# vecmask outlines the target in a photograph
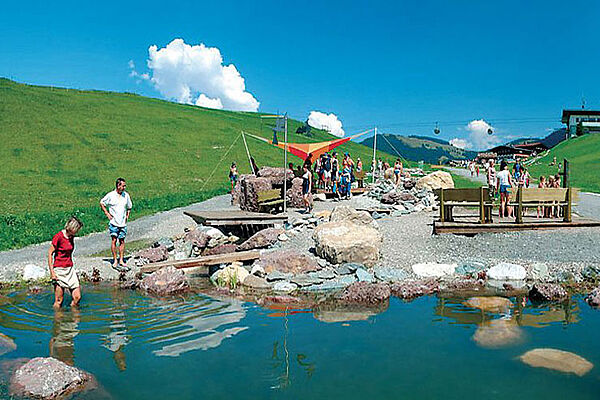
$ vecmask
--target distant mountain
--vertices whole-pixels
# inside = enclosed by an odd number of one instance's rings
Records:
[[[516,139],[507,143],[506,145],[518,145],[532,143],[539,142],[543,139],[539,138],[519,138],[517,139]]]
[[[541,143],[545,145],[548,148],[552,148],[558,144],[559,143],[566,139],[567,135],[567,131],[566,128],[562,128],[554,131],[543,139],[542,138]]]
[[[385,134],[383,135],[378,135],[377,145],[377,149],[381,150],[393,155],[398,155],[405,159],[412,161],[422,161],[435,164],[455,159],[474,159],[478,152],[461,149],[453,146],[447,142],[439,139],[422,136],[406,136]],[[373,136],[361,142],[364,146],[373,147]]]

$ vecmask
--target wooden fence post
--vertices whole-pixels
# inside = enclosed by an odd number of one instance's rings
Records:
[[[480,223],[483,224],[485,223],[485,214],[484,195],[484,190],[482,185],[480,188]]]
[[[522,213],[522,187],[518,187],[517,194],[517,200],[518,204],[516,214],[516,223],[520,224],[523,222]]]
[[[440,220],[441,222],[445,222],[444,217],[445,219],[444,210],[444,189],[442,188],[440,188]]]
[[[563,209],[563,221],[566,222],[571,222],[572,220],[571,209],[572,211],[572,190],[569,186],[567,189],[567,204]]]

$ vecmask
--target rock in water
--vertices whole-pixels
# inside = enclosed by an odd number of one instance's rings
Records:
[[[492,267],[488,270],[487,275],[490,279],[499,280],[524,280],[527,274],[525,268],[520,265],[502,262]]]
[[[582,376],[589,372],[593,367],[593,364],[584,358],[573,353],[556,349],[546,348],[540,348],[538,349],[531,350],[520,356],[520,360],[529,366],[536,367],[546,368],[566,373],[571,373]]]
[[[184,272],[171,266],[156,271],[143,279],[140,285],[140,288],[150,293],[160,296],[170,295],[183,292],[189,290],[189,285]]]
[[[347,303],[376,304],[388,300],[391,294],[390,288],[387,284],[381,283],[355,282],[346,288],[341,297],[342,301]]]
[[[532,301],[544,302],[553,301],[560,301],[564,300],[568,297],[568,293],[562,286],[555,284],[534,284],[533,288],[529,291],[529,296]]]
[[[253,275],[249,275],[243,280],[242,285],[254,289],[258,289],[262,290],[271,288],[271,284],[270,284],[263,278]]]
[[[220,286],[236,287],[243,284],[250,274],[240,263],[232,263],[232,264],[216,272],[211,278],[216,285]],[[252,284],[256,281],[251,281]]]
[[[46,269],[36,265],[32,264],[27,264],[24,268],[22,278],[23,276],[23,280],[36,280],[44,278],[46,274]]]
[[[361,225],[348,221],[336,221],[322,224],[316,228],[313,234],[313,238],[316,244],[315,249],[317,254],[331,263],[336,264],[347,262],[352,262],[361,263],[367,266],[372,266],[379,260],[381,247],[383,240],[382,236],[378,230],[369,225]],[[334,214],[331,215],[333,220]]]
[[[0,355],[2,355],[13,351],[17,349],[17,346],[13,339],[5,335],[0,333]]]
[[[600,287],[598,287],[591,291],[586,297],[585,300],[591,307],[600,307]]]
[[[11,379],[11,391],[18,395],[41,399],[53,399],[86,389],[86,384],[93,382],[93,377],[87,373],[53,358],[44,358],[38,357],[31,360],[16,370]]]
[[[426,188],[430,190],[433,190],[442,188],[446,189],[450,188],[454,188],[454,183],[452,177],[449,172],[441,171],[435,171],[419,179],[416,184],[416,188],[419,189]]]
[[[453,275],[457,266],[456,264],[447,264],[425,263],[420,264],[416,264],[412,266],[413,272],[420,277],[440,277]]]
[[[504,319],[497,319],[495,320],[487,321],[478,327],[473,336],[473,340],[479,345],[486,348],[496,348],[508,346],[516,343],[522,340],[523,336],[523,331],[515,322]]]
[[[297,289],[297,285],[293,283],[286,281],[278,281],[278,282],[274,284],[273,289],[274,291],[279,292],[289,292],[293,291]]]
[[[284,229],[272,228],[267,228],[260,231],[253,235],[239,246],[238,249],[241,251],[264,248],[268,247],[276,243],[278,239],[278,236],[284,232]]]
[[[465,305],[468,307],[475,308],[479,309],[483,311],[495,313],[507,313],[513,306],[512,302],[506,298],[495,296],[483,296],[481,297],[474,297],[470,298],[463,303]]]
[[[256,264],[262,266],[265,272],[270,275],[274,271],[278,271],[284,273],[290,273],[297,274],[315,271],[319,269],[317,262],[315,258],[291,249],[290,249],[262,253],[260,257],[256,262]]]

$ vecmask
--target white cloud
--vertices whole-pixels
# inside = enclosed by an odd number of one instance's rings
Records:
[[[467,124],[466,130],[469,132],[469,142],[474,149],[481,150],[485,150],[495,146],[501,143],[501,139],[494,133],[490,135],[488,132],[489,129],[495,130],[492,126],[484,120],[480,119],[481,120],[473,120]]]
[[[149,75],[148,73],[144,73],[140,74],[136,71],[135,66],[135,64],[133,60],[129,60],[128,65],[130,72],[129,76],[137,79],[138,81],[137,82],[139,83],[139,80],[149,80]]]
[[[152,75],[146,77],[164,97],[183,103],[199,105],[212,108],[221,108],[238,111],[258,111],[259,103],[252,94],[246,91],[245,81],[233,64],[223,65],[223,58],[219,49],[215,47],[208,47],[203,44],[195,45],[186,44],[182,39],[175,39],[165,47],[159,49],[155,44],[149,47],[149,58],[147,63]],[[132,76],[144,76],[139,74],[132,68]]]
[[[451,145],[457,148],[464,149],[470,146],[470,144],[467,140],[458,138],[454,138],[449,141],[450,145]]]
[[[198,106],[200,106],[208,108],[219,109],[223,109],[223,104],[222,104],[220,99],[218,98],[212,99],[203,94],[200,94],[195,103]]]
[[[334,135],[340,137],[344,137],[345,133],[342,127],[342,123],[335,114],[332,113],[328,114],[317,111],[311,111],[308,118],[308,124],[313,127],[319,129],[323,129]]]

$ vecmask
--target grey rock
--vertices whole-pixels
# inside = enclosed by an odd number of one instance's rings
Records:
[[[266,280],[270,282],[285,280],[289,279],[294,275],[290,273],[285,273],[275,270],[266,275]]]
[[[326,280],[335,278],[336,276],[335,272],[331,269],[327,268],[325,268],[321,270],[316,272],[311,272],[310,275],[312,275],[316,276],[321,279]]]
[[[373,283],[375,280],[373,274],[362,268],[358,268],[356,271],[356,276],[359,282],[364,282]]]
[[[316,276],[307,274],[300,274],[302,275],[297,275],[291,278],[290,280],[293,284],[294,283],[300,287],[303,287],[320,284],[324,280]]]
[[[562,283],[572,281],[574,278],[574,274],[569,271],[557,271],[554,276],[554,280],[559,283]]]
[[[334,268],[336,273],[339,275],[347,275],[355,273],[358,268],[363,268],[365,267],[361,264],[351,263],[346,263],[339,265]]]
[[[328,291],[339,290],[344,288],[357,281],[355,275],[345,275],[334,279],[327,280],[320,284],[310,286],[303,288],[303,290],[314,291]]]
[[[321,258],[317,258],[317,262],[318,264],[321,268],[325,268],[328,264],[326,260]]]
[[[385,216],[381,214],[376,211],[371,214],[373,219],[377,220],[382,218]]]
[[[548,265],[540,263],[538,263],[534,265],[533,266],[531,270],[531,277],[533,280],[540,281],[545,281],[549,280],[550,276]]]
[[[461,275],[477,275],[481,271],[485,270],[486,266],[483,262],[477,261],[468,260],[459,264],[455,269],[455,273]]]
[[[403,269],[386,266],[376,266],[373,270],[376,278],[382,281],[387,282],[398,282],[406,280],[408,278],[409,274],[405,271]]]
[[[264,290],[269,289],[273,286],[263,278],[253,275],[249,275],[243,280],[242,285],[253,289],[259,289]]]
[[[162,237],[153,244],[153,247],[157,247],[162,246],[166,247],[168,251],[171,251],[175,249],[175,245],[173,241],[170,238],[166,237]]]
[[[590,281],[595,281],[599,279],[600,277],[600,269],[592,266],[588,266],[583,269],[581,273],[584,279]]]
[[[291,282],[287,281],[277,281],[273,286],[273,290],[279,292],[289,292],[293,291],[297,289],[297,285]]]

